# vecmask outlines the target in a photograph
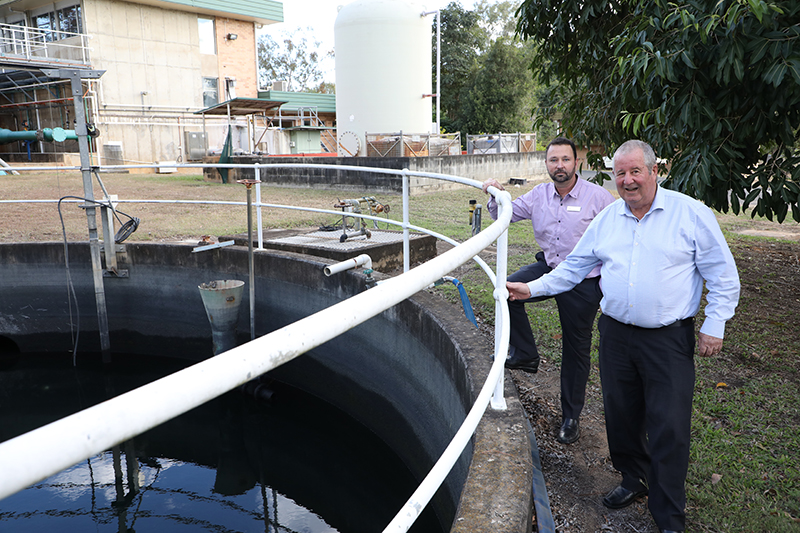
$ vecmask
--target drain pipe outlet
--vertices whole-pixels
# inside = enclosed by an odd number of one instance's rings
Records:
[[[324,269],[325,276],[329,276],[354,268],[364,266],[366,270],[372,271],[372,261],[369,255],[365,254],[362,254],[354,258],[335,264],[326,266]]]
[[[217,355],[236,346],[236,326],[238,321],[240,305],[244,286],[244,282],[239,280],[218,280],[205,283],[198,286],[212,330],[212,334],[214,355]]]

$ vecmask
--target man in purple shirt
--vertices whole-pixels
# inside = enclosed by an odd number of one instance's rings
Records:
[[[536,240],[542,250],[536,254],[537,262],[523,267],[508,277],[508,281],[525,283],[535,280],[554,269],[572,250],[594,217],[615,199],[605,188],[579,178],[576,173],[577,153],[573,141],[558,136],[548,145],[546,153],[546,166],[552,182],[538,185],[530,191],[514,200],[512,222],[531,220]],[[585,402],[585,389],[590,369],[590,353],[593,325],[602,295],[599,285],[599,263],[582,282],[570,291],[555,296],[562,328],[561,394],[562,421],[557,440],[567,445],[579,439],[579,417]],[[521,301],[509,301],[510,321],[510,348],[505,367],[537,373],[540,359],[524,304],[543,300],[549,297],[536,297]],[[486,206],[494,220],[497,216],[497,205],[491,197]],[[490,186],[504,190],[496,180],[490,179],[483,183],[484,193]]]

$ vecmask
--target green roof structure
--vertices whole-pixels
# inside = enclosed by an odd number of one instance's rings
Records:
[[[271,24],[284,21],[283,14],[283,2],[271,0],[141,0],[133,0],[132,3],[139,3],[157,6],[165,8],[217,16],[221,16],[250,21],[261,24]]]
[[[318,113],[336,113],[336,97],[332,94],[267,90],[258,92],[259,99],[275,101],[282,101],[287,102],[280,107],[284,111],[295,111],[302,107],[316,107]]]

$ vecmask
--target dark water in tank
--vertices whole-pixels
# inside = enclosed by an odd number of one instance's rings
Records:
[[[239,389],[101,454],[95,456],[25,490],[0,501],[0,531],[23,532],[266,532],[305,533],[382,531],[418,485],[406,467],[384,442],[344,413],[317,398],[281,383],[261,378],[258,397]],[[82,355],[75,368],[70,355],[28,355],[0,369],[0,442],[184,368],[184,360],[117,353],[111,365],[102,365],[97,357]],[[431,509],[427,509],[410,531],[438,533],[442,531]]]

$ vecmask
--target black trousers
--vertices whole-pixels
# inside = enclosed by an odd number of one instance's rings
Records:
[[[695,339],[692,319],[665,328],[647,329],[623,324],[602,314],[598,323],[600,338],[599,358],[609,450],[614,467],[623,474],[622,486],[630,490],[649,489],[648,507],[659,528],[680,531],[685,530],[685,481],[688,469],[692,401],[695,378],[694,358]]]
[[[570,291],[555,296],[562,330],[561,398],[562,418],[578,419],[585,403],[585,390],[591,366],[590,354],[593,324],[602,295],[599,285],[599,277],[584,280]],[[510,345],[514,350],[515,357],[523,360],[538,361],[539,355],[528,317],[524,307],[526,303],[542,301],[551,297],[537,297],[522,301],[509,301],[510,321]],[[536,263],[527,265],[508,277],[508,281],[527,283],[544,275],[552,269],[545,263],[543,253],[539,251]]]

